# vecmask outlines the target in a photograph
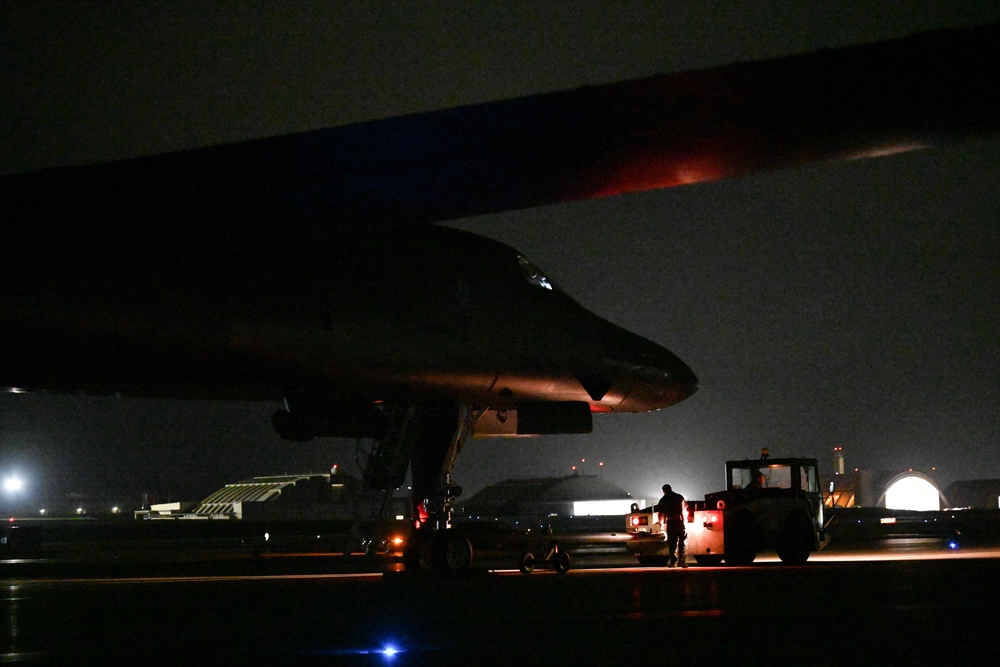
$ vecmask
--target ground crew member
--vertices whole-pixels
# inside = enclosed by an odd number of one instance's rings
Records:
[[[685,543],[686,535],[684,517],[685,500],[682,495],[672,491],[671,484],[664,484],[662,488],[663,494],[657,505],[658,520],[661,526],[665,528],[667,545],[669,552],[667,566],[674,567],[678,565],[683,568],[687,567],[685,556]]]

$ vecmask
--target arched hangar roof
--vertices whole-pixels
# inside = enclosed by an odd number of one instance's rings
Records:
[[[553,502],[569,502],[587,500],[611,500],[629,498],[630,494],[619,487],[596,476],[576,475],[567,477],[522,479],[505,480],[489,486],[469,498],[468,504],[503,505],[512,502],[544,503]]]

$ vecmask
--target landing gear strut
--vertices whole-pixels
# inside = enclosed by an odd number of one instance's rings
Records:
[[[404,549],[403,561],[407,570],[443,572],[458,572],[468,569],[473,559],[473,549],[468,537],[451,525],[453,501],[461,495],[461,487],[453,483],[451,475],[455,460],[472,431],[471,411],[465,406],[422,408],[420,423],[420,433],[414,437],[410,462],[412,486],[411,506],[414,529]]]

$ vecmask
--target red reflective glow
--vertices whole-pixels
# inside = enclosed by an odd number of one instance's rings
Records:
[[[429,520],[429,513],[424,502],[420,502],[416,508],[416,518],[414,523],[415,529],[420,529],[421,525]]]
[[[603,197],[717,180],[737,172],[725,164],[715,156],[704,153],[697,158],[689,158],[671,154],[660,154],[649,150],[633,152],[618,159],[615,164],[594,174],[592,197]]]
[[[709,517],[709,522],[712,523],[717,523],[718,521],[718,515],[712,513]]]

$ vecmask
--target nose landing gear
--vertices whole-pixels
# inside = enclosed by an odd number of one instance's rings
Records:
[[[403,561],[407,571],[459,572],[469,569],[473,559],[473,546],[465,534],[451,525],[453,501],[462,494],[461,487],[453,483],[450,472],[465,440],[472,434],[471,411],[465,405],[448,408],[426,408],[422,416],[420,437],[414,442],[411,459],[412,499],[414,529],[404,550]]]

